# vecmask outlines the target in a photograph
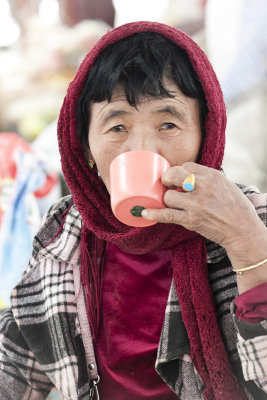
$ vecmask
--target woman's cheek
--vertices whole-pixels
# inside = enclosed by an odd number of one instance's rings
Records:
[[[97,165],[98,173],[105,185],[109,193],[110,193],[110,184],[109,171],[110,163],[98,163]]]

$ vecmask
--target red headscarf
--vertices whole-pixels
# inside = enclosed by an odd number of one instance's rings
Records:
[[[163,24],[148,22],[135,22],[113,29],[101,38],[84,59],[74,79],[68,89],[61,111],[58,126],[58,138],[63,172],[76,205],[82,217],[84,227],[82,235],[82,265],[86,259],[84,253],[88,254],[89,241],[92,241],[92,236],[104,241],[111,241],[127,253],[142,254],[158,249],[173,247],[172,270],[183,318],[190,342],[190,353],[195,366],[205,384],[204,397],[210,400],[247,399],[231,369],[218,325],[214,305],[213,296],[208,280],[205,239],[195,233],[175,224],[158,224],[145,228],[135,228],[124,225],[115,218],[111,210],[109,195],[103,183],[89,167],[78,138],[77,123],[77,104],[88,74],[96,58],[110,44],[138,32],[153,32],[161,34],[185,50],[202,85],[209,110],[205,122],[205,135],[200,164],[220,170],[224,151],[226,118],[224,102],[220,86],[213,70],[206,56],[196,43],[181,31]]]

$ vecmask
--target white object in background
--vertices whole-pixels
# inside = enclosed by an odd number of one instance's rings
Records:
[[[222,82],[234,62],[238,48],[243,4],[243,0],[234,0],[236,1],[228,0],[208,0],[206,5],[205,18],[206,42],[206,47],[208,56],[214,68],[220,82]]]
[[[267,4],[266,0],[209,0],[206,9],[206,27],[207,49],[208,55],[219,78],[227,107],[227,113],[226,148],[223,166],[228,178],[236,182],[257,185],[263,193],[267,191],[267,163],[266,156],[267,134],[267,115],[266,111],[267,97]]]
[[[142,20],[163,22],[165,14],[169,6],[169,0],[113,0],[115,11],[115,18],[114,25],[117,26],[121,25],[125,23],[137,21]]]
[[[9,4],[7,0],[1,0],[0,3],[0,47],[6,47],[10,46],[14,43],[16,42],[20,35],[20,29],[14,18],[12,17]]]
[[[59,14],[59,5],[57,0],[41,0],[39,7],[39,15],[41,19],[45,24],[49,24],[51,25],[59,23],[60,19]]]
[[[237,0],[233,2],[229,0],[210,0],[207,4],[206,27],[207,25],[207,51],[222,86],[224,97],[227,102],[248,91],[257,85],[261,85],[266,80],[267,72],[267,27],[266,23],[267,13],[267,4],[266,0]]]

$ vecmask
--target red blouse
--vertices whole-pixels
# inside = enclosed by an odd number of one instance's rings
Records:
[[[114,245],[109,244],[107,249],[103,280],[102,305],[102,320],[96,346],[96,357],[101,381],[99,385],[100,399],[107,400],[113,399],[120,400],[138,400],[142,399],[165,400],[177,400],[177,396],[160,377],[154,369],[157,352],[172,276],[169,266],[172,255],[171,250],[163,250],[143,255],[136,255],[126,254]]]

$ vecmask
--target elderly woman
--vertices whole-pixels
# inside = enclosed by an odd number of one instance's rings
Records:
[[[232,184],[221,171],[224,146],[225,108],[220,87],[210,64],[200,48],[185,34],[173,28],[158,23],[136,22],[119,27],[107,33],[87,55],[69,88],[59,118],[58,135],[63,171],[72,195],[60,200],[49,210],[35,239],[32,260],[11,295],[12,308],[1,318],[1,349],[0,389],[1,399],[43,399],[54,385],[59,390],[62,399],[110,399],[123,400],[152,399],[156,400],[179,399],[184,400],[267,399],[266,333],[267,299],[267,257],[266,198],[254,188]],[[113,215],[110,204],[110,164],[115,157],[133,150],[145,150],[161,155],[172,166],[162,174],[162,183],[167,189],[164,196],[165,207],[161,209],[144,209],[140,217],[157,223],[152,226],[140,228],[124,225]],[[189,177],[193,178],[190,188],[185,187]]]

